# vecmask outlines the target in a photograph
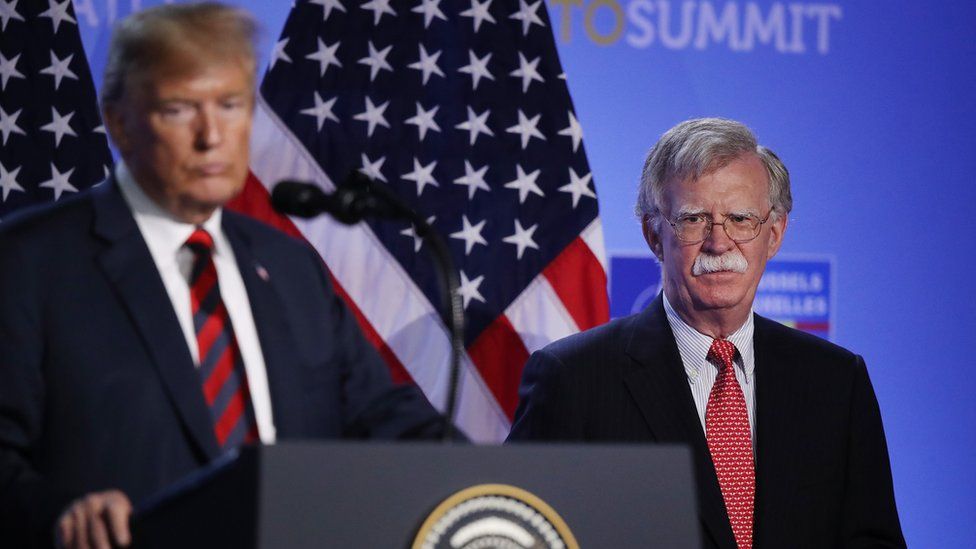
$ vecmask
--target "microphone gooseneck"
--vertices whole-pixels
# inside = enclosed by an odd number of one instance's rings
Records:
[[[315,184],[295,181],[281,181],[272,189],[271,200],[274,209],[280,213],[303,218],[311,218],[325,212],[344,224],[351,225],[371,217],[380,219],[405,220],[413,224],[416,234],[430,244],[429,249],[436,264],[441,295],[440,316],[449,330],[451,347],[450,377],[444,418],[443,439],[447,441],[453,440],[453,436],[461,358],[463,352],[464,314],[462,299],[458,291],[460,285],[458,273],[446,243],[424,218],[386,187],[377,184],[360,172],[352,171],[332,194],[327,194]]]

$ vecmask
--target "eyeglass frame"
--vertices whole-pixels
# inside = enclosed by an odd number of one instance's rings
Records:
[[[761,232],[763,226],[769,219],[775,208],[772,206],[766,216],[761,220],[751,214],[746,214],[744,216],[759,220],[756,226],[755,234],[749,238],[744,240],[732,238],[725,224],[730,220],[730,213],[722,214],[726,217],[721,223],[715,222],[713,217],[708,213],[687,214],[683,214],[673,221],[665,217],[665,219],[672,228],[677,239],[684,244],[697,244],[703,242],[708,239],[715,225],[721,225],[726,234],[729,239],[738,244],[742,244],[750,242],[756,239]],[[699,240],[683,240],[680,236],[676,226],[682,217],[696,215],[704,217],[711,220],[703,237]]]

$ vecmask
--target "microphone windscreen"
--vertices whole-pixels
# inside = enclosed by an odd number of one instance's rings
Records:
[[[313,184],[294,181],[281,181],[273,188],[271,196],[271,203],[275,210],[282,214],[305,218],[315,217],[324,211],[324,205],[326,197],[322,190]]]

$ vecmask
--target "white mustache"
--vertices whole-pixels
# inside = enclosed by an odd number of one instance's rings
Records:
[[[748,261],[739,250],[731,250],[721,255],[713,255],[701,253],[696,257],[693,266],[693,275],[698,276],[709,273],[727,271],[738,273],[745,273],[748,267]]]

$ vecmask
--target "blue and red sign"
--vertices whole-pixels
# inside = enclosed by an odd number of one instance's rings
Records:
[[[767,262],[766,270],[760,282],[754,303],[755,313],[829,340],[832,336],[833,288],[832,281],[833,261],[826,257],[787,257]],[[659,265],[653,257],[641,255],[612,254],[610,260],[610,314],[615,318],[639,312],[653,300],[661,289],[661,274]]]

